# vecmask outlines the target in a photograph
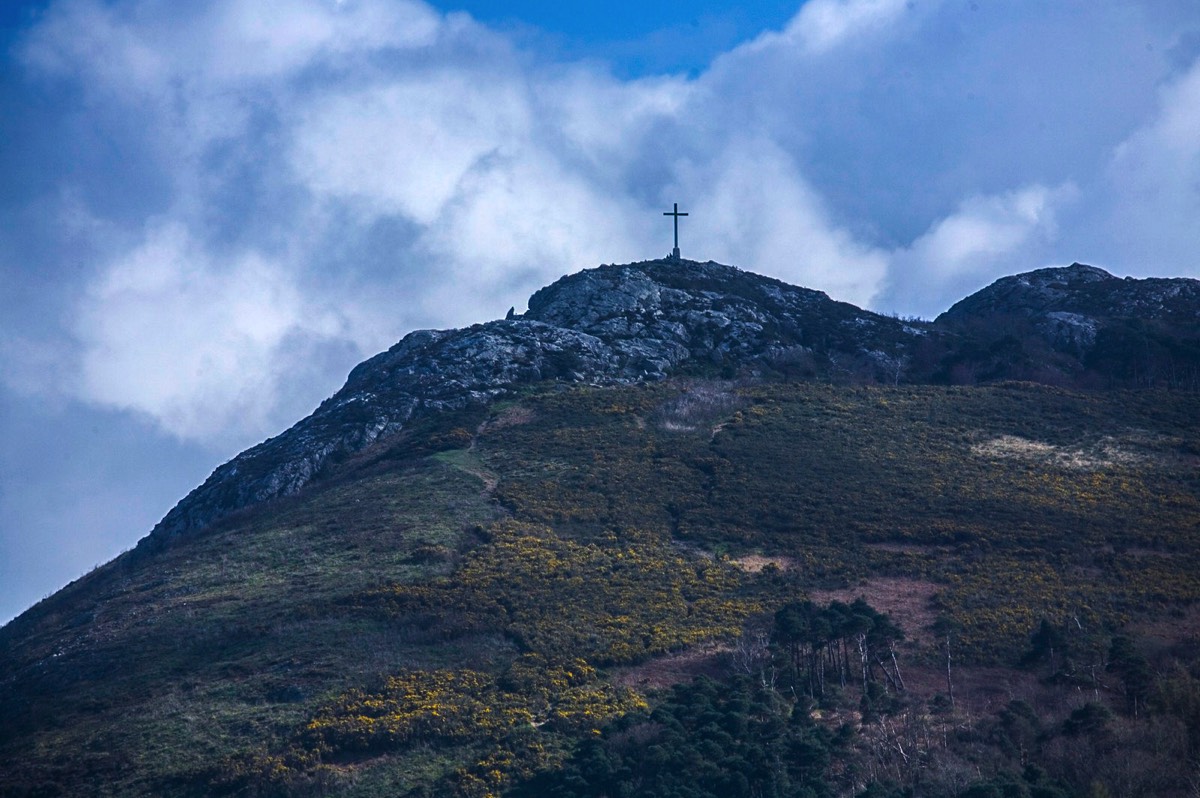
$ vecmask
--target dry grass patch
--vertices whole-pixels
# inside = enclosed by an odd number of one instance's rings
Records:
[[[932,552],[943,552],[948,551],[950,547],[931,544],[915,543],[871,542],[863,544],[866,549],[899,554],[928,554]]]
[[[680,385],[680,394],[659,406],[652,415],[652,419],[658,428],[668,432],[693,432],[703,428],[713,434],[723,425],[721,420],[746,404],[746,400],[734,392],[732,383],[689,381]]]
[[[493,417],[485,422],[481,427],[497,429],[528,424],[535,420],[536,415],[532,409],[524,405],[513,405],[500,411]]]
[[[798,564],[794,558],[782,556],[747,555],[742,557],[729,560],[732,565],[747,573],[757,574],[771,566],[781,571],[795,570]]]
[[[614,686],[641,691],[663,689],[704,676],[719,678],[727,672],[726,656],[731,649],[727,644],[710,643],[693,647],[684,651],[655,658],[636,666],[616,670],[611,681]]]
[[[978,457],[1025,460],[1072,470],[1090,471],[1117,466],[1134,466],[1148,462],[1151,458],[1146,454],[1132,450],[1129,444],[1120,442],[1110,436],[1106,436],[1090,447],[1074,447],[1058,446],[1013,435],[1002,435],[973,445],[970,452]]]
[[[936,614],[931,602],[932,598],[942,587],[932,582],[914,579],[894,577],[879,577],[850,588],[811,591],[810,597],[815,603],[822,604],[837,600],[849,603],[860,597],[877,610],[888,614],[895,623],[901,627],[910,639],[918,636],[935,622]]]

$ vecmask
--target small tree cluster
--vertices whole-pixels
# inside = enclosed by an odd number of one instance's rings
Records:
[[[904,686],[896,653],[896,644],[904,638],[904,632],[884,613],[878,612],[861,597],[849,604],[835,600],[822,608],[808,600],[788,603],[775,613],[772,641],[785,660],[789,685],[795,695],[805,694],[814,699],[823,697],[831,685],[844,688],[851,684],[860,684],[865,698],[877,695],[880,689],[871,686],[882,682],[885,690],[902,690]]]

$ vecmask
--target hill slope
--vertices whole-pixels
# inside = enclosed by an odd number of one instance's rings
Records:
[[[916,357],[922,343],[961,334],[870,315],[815,294],[711,264],[672,271],[654,264],[587,271],[536,294],[524,319],[413,337],[355,370],[344,389],[301,425],[234,461],[206,484],[212,506],[60,591],[0,631],[0,795],[326,794],[387,795],[583,794],[579,774],[590,772],[597,792],[624,778],[594,758],[657,775],[639,794],[670,794],[672,752],[712,762],[722,794],[736,794],[736,761],[688,750],[689,739],[725,747],[696,719],[708,712],[737,727],[746,710],[717,701],[731,695],[784,724],[737,752],[749,763],[774,740],[787,741],[779,768],[749,764],[744,779],[774,778],[780,794],[854,794],[872,784],[922,785],[923,795],[952,795],[1014,772],[1018,790],[1086,791],[1093,779],[1117,793],[1185,794],[1199,740],[1200,434],[1193,393],[1157,391],[1078,391],[1021,383],[974,386],[834,384],[790,379],[797,350],[816,373],[898,381],[844,366]],[[795,659],[808,639],[787,625],[806,600],[836,613],[858,595],[869,603],[825,630],[817,660]],[[323,453],[300,482],[262,497],[236,485],[264,485],[315,451]],[[726,685],[689,709],[687,695],[660,691],[702,673]],[[658,764],[639,761],[632,740],[657,741]],[[849,679],[846,666],[858,650],[880,654]]]

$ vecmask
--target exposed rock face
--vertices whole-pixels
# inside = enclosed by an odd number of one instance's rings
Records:
[[[528,313],[459,330],[414,332],[388,350],[355,367],[343,388],[291,429],[250,449],[223,465],[165,516],[148,539],[150,546],[196,531],[242,507],[298,492],[328,465],[398,432],[416,416],[491,401],[520,385],[548,380],[595,384],[659,380],[683,370],[726,369],[740,370],[783,365],[800,357],[815,374],[849,367],[892,380],[905,359],[907,349],[924,331],[828,298],[825,294],[793,286],[714,263],[654,261],[624,266],[604,266],[565,277],[532,296]]]
[[[1196,324],[1200,317],[1200,281],[1183,278],[1122,279],[1096,267],[1075,263],[1068,267],[1042,269],[1003,278],[955,304],[936,320],[941,323],[981,317],[996,313],[1017,314],[1032,318],[1051,317],[1057,314],[1069,314],[1079,318],[1105,318],[1128,317]]]
[[[828,295],[714,263],[652,261],[624,266],[606,266],[569,276],[533,294],[525,317],[594,335],[623,355],[644,378],[659,379],[684,362],[747,365],[770,362],[802,348],[818,359],[820,370],[855,357],[900,358],[924,331],[832,299]]]
[[[1068,267],[1042,269],[1001,279],[955,304],[934,322],[940,329],[968,334],[974,347],[997,349],[1002,342],[1020,344],[1023,368],[1010,353],[1006,366],[1000,366],[988,377],[1057,378],[1069,383],[1156,386],[1193,386],[1200,377],[1200,281],[1181,278],[1122,279],[1096,267],[1075,263]]]

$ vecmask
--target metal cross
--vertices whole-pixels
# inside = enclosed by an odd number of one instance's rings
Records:
[[[672,259],[677,261],[680,260],[680,255],[678,233],[678,220],[680,216],[688,216],[688,213],[680,213],[678,210],[678,203],[673,203],[673,212],[664,212],[663,215],[674,217],[674,247],[672,253]]]

